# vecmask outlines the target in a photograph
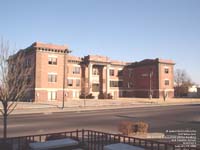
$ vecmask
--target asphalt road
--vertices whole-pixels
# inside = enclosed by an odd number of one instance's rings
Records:
[[[8,135],[9,137],[13,136],[30,135],[34,134],[47,133],[61,131],[65,131],[79,129],[90,129],[108,132],[117,132],[117,128],[120,121],[126,120],[137,121],[143,121],[148,123],[150,127],[150,132],[163,132],[168,129],[193,129],[197,130],[197,133],[200,133],[200,105],[186,105],[184,106],[170,106],[138,108],[124,109],[108,110],[77,112],[66,112],[47,114],[41,114],[13,115],[9,116],[8,125]],[[0,117],[0,136],[2,136],[3,130],[3,126],[2,117]]]

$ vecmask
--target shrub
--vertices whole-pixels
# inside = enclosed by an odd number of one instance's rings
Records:
[[[137,128],[137,132],[142,133],[147,133],[148,131],[148,129],[149,125],[147,123],[143,122],[137,122],[136,124]]]
[[[129,135],[137,133],[147,133],[148,131],[148,129],[149,125],[147,123],[143,122],[136,122],[136,123],[129,121],[124,121],[120,122],[120,123],[118,127],[118,131],[122,133],[124,135]]]
[[[103,93],[101,92],[98,96],[99,99],[112,99],[112,95],[110,93],[106,94],[108,93]]]
[[[94,99],[95,98],[92,94],[91,92],[90,94],[85,97],[88,99]]]
[[[84,98],[89,99],[94,99],[95,98],[91,93],[87,95],[83,94],[82,94],[78,97],[81,99],[86,99]]]
[[[124,135],[130,135],[131,134],[133,130],[132,131],[132,127],[134,123],[130,121],[124,121],[120,122],[120,123],[118,127],[118,131],[122,133]]]

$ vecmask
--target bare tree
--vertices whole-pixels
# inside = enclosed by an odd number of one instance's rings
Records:
[[[194,84],[191,80],[189,76],[185,70],[177,69],[176,68],[174,76],[175,86],[176,94],[178,97],[183,96],[186,94],[188,87],[193,86],[191,85],[195,85]]]
[[[30,69],[24,69],[25,57],[24,58],[25,53],[23,50],[14,55],[10,55],[13,54],[10,50],[9,46],[9,42],[3,40],[3,37],[0,42],[0,93],[0,101],[2,105],[2,107],[0,107],[0,111],[3,117],[3,137],[5,142],[7,138],[7,121],[8,117],[13,111],[16,107],[17,105],[17,101],[21,100],[24,96],[24,94],[27,90],[27,75]]]

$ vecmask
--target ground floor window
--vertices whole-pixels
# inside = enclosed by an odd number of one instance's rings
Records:
[[[55,91],[48,91],[48,100],[52,101],[50,100],[56,100],[57,98],[57,92]]]
[[[123,86],[123,82],[121,81],[110,81],[110,87],[122,87]]]

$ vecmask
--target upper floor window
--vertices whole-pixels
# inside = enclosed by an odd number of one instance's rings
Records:
[[[110,76],[114,76],[114,69],[110,69],[109,72],[109,74]]]
[[[97,68],[93,68],[92,70],[92,74],[95,75],[99,75],[99,69]]]
[[[80,67],[73,67],[73,74],[80,74]]]
[[[170,85],[169,84],[169,80],[167,79],[164,81],[166,86]]]
[[[26,84],[29,85],[31,84],[31,76],[29,74],[27,77],[27,80]]]
[[[73,79],[68,79],[67,82],[68,87],[69,86],[73,86]]]
[[[79,87],[80,85],[80,79],[76,79],[76,86]]]
[[[48,64],[53,65],[57,65],[57,58],[55,57],[48,57]]]
[[[123,87],[123,81],[118,81],[118,87]]]
[[[132,69],[128,69],[128,76],[129,78],[132,77],[133,73]]]
[[[48,82],[57,82],[57,74],[48,74]]]
[[[167,75],[169,72],[169,68],[165,68],[164,71]]]
[[[123,74],[123,70],[118,70],[118,76],[122,76]]]
[[[29,58],[25,60],[24,65],[25,68],[30,67],[31,67],[31,58],[30,60]]]

